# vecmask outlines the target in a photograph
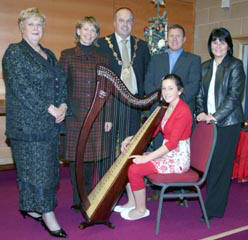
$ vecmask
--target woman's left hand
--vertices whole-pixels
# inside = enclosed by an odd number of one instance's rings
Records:
[[[104,125],[105,131],[106,132],[110,132],[112,128],[112,122],[105,122],[105,127]]]
[[[138,164],[142,164],[146,163],[150,161],[147,157],[149,155],[132,155],[128,158],[131,159],[131,158],[133,159],[133,163]]]
[[[206,119],[206,123],[210,123],[212,121],[217,122],[217,120],[210,114],[208,114]]]
[[[67,109],[67,105],[66,104],[62,104],[58,107],[60,108],[57,108],[56,123],[59,123],[63,121],[65,117]]]

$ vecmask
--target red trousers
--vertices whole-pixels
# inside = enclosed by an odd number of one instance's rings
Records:
[[[149,175],[158,173],[157,169],[154,166],[151,162],[147,162],[149,163],[141,164],[131,164],[128,170],[128,176],[132,191],[137,191],[145,188],[144,176],[148,176]]]

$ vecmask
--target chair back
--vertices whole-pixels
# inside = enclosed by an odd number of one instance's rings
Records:
[[[206,175],[210,164],[213,153],[215,147],[217,136],[217,130],[215,124],[212,123],[208,124],[204,122],[199,122],[196,126],[191,137],[190,143],[191,153],[191,167],[201,172],[205,172],[204,176],[205,175]]]

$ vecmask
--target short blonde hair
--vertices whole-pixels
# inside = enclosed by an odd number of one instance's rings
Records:
[[[75,34],[75,40],[77,43],[80,42],[80,37],[77,33],[77,30],[82,28],[82,27],[85,23],[89,23],[93,25],[94,26],[96,30],[97,36],[96,40],[94,42],[95,45],[97,45],[96,42],[100,32],[100,27],[98,23],[94,17],[92,16],[85,16],[84,18],[78,21],[75,27],[75,31],[74,36]]]
[[[32,17],[38,17],[40,18],[43,25],[44,27],[46,20],[45,14],[44,16],[41,12],[40,12],[38,8],[29,8],[22,10],[19,15],[18,20],[18,24],[20,29],[21,28],[24,21],[29,18]]]

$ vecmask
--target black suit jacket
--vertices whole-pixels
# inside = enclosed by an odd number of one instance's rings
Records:
[[[199,90],[201,75],[201,60],[199,56],[183,51],[179,57],[171,73],[177,74],[181,78],[184,85],[184,90],[182,95],[182,99],[188,104],[189,104],[192,112],[196,111],[195,110],[195,98]],[[156,55],[152,57],[149,65],[147,73],[145,79],[145,94],[149,94],[161,88],[161,82],[162,78],[170,72],[169,57],[168,53],[164,53],[162,54]]]
[[[139,96],[144,96],[144,81],[150,59],[150,55],[148,47],[145,41],[139,39],[138,43],[138,47],[136,52],[136,56],[133,63],[133,67],[137,81],[138,93]],[[114,57],[112,49],[109,47],[108,43],[105,38],[100,38],[98,42],[99,44],[101,49],[107,54],[109,58],[109,61],[112,71],[114,71],[120,78],[122,66],[118,64],[118,63],[115,57]],[[113,49],[117,54],[119,59],[121,59],[121,55],[119,49],[116,38],[114,33],[108,36],[110,40],[113,45]],[[133,57],[134,52],[135,38],[133,35],[130,39],[131,43],[131,57]]]

